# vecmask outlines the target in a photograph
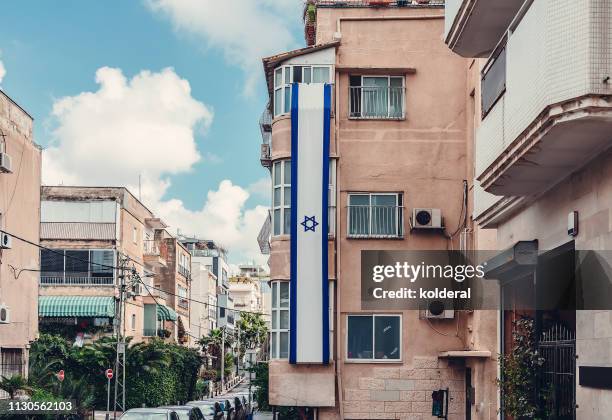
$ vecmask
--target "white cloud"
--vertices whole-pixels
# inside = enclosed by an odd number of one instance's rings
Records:
[[[6,68],[4,66],[2,61],[0,59],[0,82],[1,84],[4,77],[6,74]]]
[[[256,181],[248,186],[248,191],[253,194],[261,197],[265,199],[270,199],[271,191],[272,188],[271,183],[271,179],[269,176],[265,176]]]
[[[94,92],[84,92],[74,96],[61,98],[54,103],[52,114],[57,125],[53,132],[54,144],[45,151],[44,170],[44,180],[48,183],[62,183],[85,182],[89,184],[123,184],[136,185],[140,175],[144,181],[159,183],[161,176],[187,171],[200,159],[194,135],[197,126],[208,127],[214,118],[210,107],[192,98],[188,81],[181,79],[170,67],[158,73],[142,71],[129,81],[119,69],[104,67],[96,71],[96,81],[100,88]]]
[[[210,107],[192,97],[188,81],[182,79],[171,69],[165,69],[158,73],[143,71],[128,80],[119,69],[103,67],[95,73],[99,89],[93,92],[85,92],[55,100],[51,117],[56,127],[53,131],[53,145],[43,152],[43,179],[45,184],[102,185],[126,186],[136,194],[140,176],[142,200],[155,212],[169,223],[172,229],[216,240],[229,248],[231,255],[238,260],[242,258],[264,260],[259,254],[256,237],[268,211],[263,207],[244,208],[250,192],[226,180],[222,181],[217,190],[209,191],[200,210],[193,211],[186,208],[181,200],[163,198],[170,185],[169,175],[188,172],[199,159],[214,160],[214,155],[198,150],[194,134],[198,127],[208,128],[214,117]]]
[[[242,68],[246,75],[245,92],[251,93],[257,80],[261,80],[261,57],[278,53],[296,46],[296,40],[291,31],[291,26],[301,20],[302,0],[236,0],[226,1],[204,0],[145,0],[150,10],[168,16],[176,29],[196,36],[212,48],[218,48],[223,51],[227,61]]]
[[[159,202],[157,206],[157,212],[164,220],[172,226],[180,226],[181,232],[187,235],[193,235],[207,238],[211,238],[225,246],[230,251],[230,260],[239,262],[255,260],[261,264],[267,259],[260,254],[256,238],[263,223],[267,216],[268,209],[262,205],[247,209],[245,203],[249,196],[249,192],[239,186],[235,185],[229,180],[222,180],[217,190],[208,192],[205,203],[199,211],[193,211],[186,209],[181,200],[175,199]],[[238,256],[238,260],[234,257]]]

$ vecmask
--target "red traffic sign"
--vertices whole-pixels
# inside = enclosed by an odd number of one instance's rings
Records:
[[[113,375],[113,371],[112,369],[108,369],[105,371],[105,375],[108,379],[112,379]]]
[[[60,370],[57,374],[57,377],[60,382],[62,382],[63,381],[65,377],[65,373],[64,370]]]

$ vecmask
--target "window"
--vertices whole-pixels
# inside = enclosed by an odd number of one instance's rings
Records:
[[[273,230],[272,235],[274,236],[290,234],[291,220],[291,160],[283,160],[275,162],[272,169],[273,186],[272,221]],[[335,234],[336,184],[336,159],[330,159],[329,170],[329,190],[328,203],[329,207],[328,220],[328,233]]]
[[[133,227],[132,235],[132,239],[134,244],[137,244],[138,240],[138,231],[137,227]]]
[[[289,282],[283,281],[276,281],[272,283],[272,300],[271,304],[272,310],[271,333],[271,346],[270,350],[271,358],[280,359],[288,359],[289,349]]]
[[[272,209],[273,235],[290,234],[290,226],[291,214],[290,210],[291,204],[291,160],[288,160],[274,162],[272,174],[273,180],[273,198]]]
[[[403,76],[350,76],[349,98],[350,102],[350,118],[365,119],[403,119],[405,116],[404,107],[404,93],[405,89]]]
[[[136,329],[136,315],[134,314],[132,314],[131,319],[131,329],[134,330]]]
[[[306,66],[296,65],[292,66],[282,66],[275,69],[274,76],[274,116],[285,114],[290,112],[291,102],[291,83],[331,83],[331,66],[311,65]]]
[[[24,365],[23,350],[19,348],[8,348],[0,348],[0,377],[3,376],[9,378],[15,375],[23,375]]]
[[[189,307],[188,292],[187,288],[184,287],[180,285],[177,285],[178,305],[180,307],[185,309]]]
[[[348,315],[347,320],[347,360],[366,361],[399,361],[401,358],[401,349],[402,335],[401,330],[402,324],[400,315]]]
[[[348,237],[357,238],[398,238],[403,237],[403,211],[402,194],[398,193],[351,193],[348,197]]]
[[[114,273],[115,255],[114,250],[85,250],[41,249],[41,284],[54,285],[68,284],[71,285],[110,285],[114,284]]]

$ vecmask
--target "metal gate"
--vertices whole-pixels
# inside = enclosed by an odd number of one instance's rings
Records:
[[[543,407],[550,418],[562,420],[575,419],[575,395],[576,391],[575,378],[576,365],[575,340],[575,332],[560,323],[555,323],[548,326],[540,335],[539,345],[540,353],[544,359],[544,363],[540,371],[540,386],[546,398],[543,402]]]

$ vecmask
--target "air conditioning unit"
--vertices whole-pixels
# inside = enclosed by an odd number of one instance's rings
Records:
[[[0,172],[5,173],[11,173],[12,171],[12,161],[10,156],[6,153],[0,152]]]
[[[454,310],[452,305],[452,301],[436,300],[432,300],[427,302],[427,306],[425,310],[425,318],[434,319],[454,319]]]
[[[4,304],[0,304],[0,324],[6,324],[10,323],[10,309]]]
[[[414,208],[412,213],[411,224],[411,229],[443,229],[443,221],[440,209],[424,208]]]
[[[0,249],[11,249],[12,247],[12,238],[8,233],[0,232]]]

